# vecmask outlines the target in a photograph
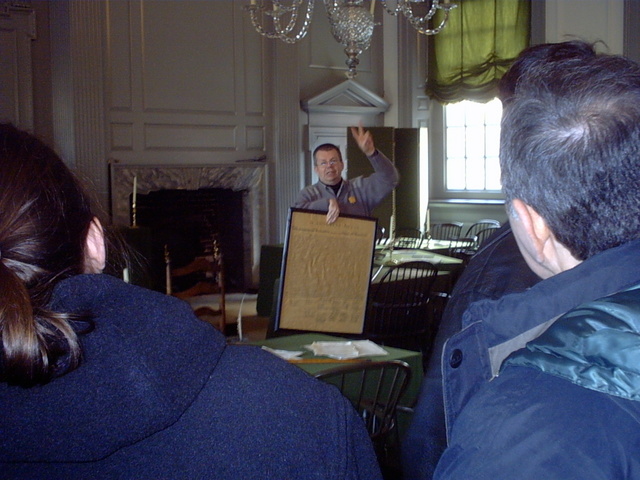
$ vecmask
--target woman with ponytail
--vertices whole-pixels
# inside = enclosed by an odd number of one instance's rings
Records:
[[[0,168],[0,297],[0,330],[2,334],[2,377],[7,383],[28,386],[48,382],[52,378],[76,367],[80,360],[80,349],[72,315],[52,311],[47,307],[54,287],[61,279],[84,273],[98,273],[104,268],[105,256],[101,223],[93,215],[86,195],[72,174],[48,147],[33,137],[8,125],[3,125],[0,146],[2,153]]]
[[[33,136],[8,124],[0,124],[0,412],[0,478],[94,479],[107,478],[187,478],[244,479],[257,478],[377,479],[381,476],[365,427],[347,400],[337,390],[310,377],[301,370],[256,347],[227,346],[224,336],[210,325],[197,319],[186,302],[126,283],[105,272],[106,254],[104,224],[95,216],[88,194],[54,151]]]

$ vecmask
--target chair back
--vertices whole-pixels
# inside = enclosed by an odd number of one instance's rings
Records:
[[[197,257],[187,265],[179,267],[172,267],[170,252],[166,244],[164,248],[166,271],[166,293],[191,303],[197,316],[207,320],[212,317],[218,320],[213,324],[224,333],[226,324],[225,286],[223,256],[216,238],[212,238],[210,244],[205,245],[204,255]],[[181,278],[189,278],[190,286],[175,292],[174,282]]]
[[[433,327],[429,310],[431,293],[433,286],[438,274],[437,266],[425,261],[414,261],[391,266],[383,275],[379,282],[371,285],[363,335],[364,337],[386,345],[414,350],[427,351],[433,336]]]
[[[448,223],[433,224],[430,228],[430,232],[431,238],[441,240],[456,240],[460,237],[463,225],[462,223],[458,222],[452,222]]]
[[[499,227],[492,227],[486,228],[478,231],[475,236],[476,240],[476,249],[481,248],[484,242],[499,229]]]
[[[482,219],[475,223],[470,226],[467,230],[464,236],[466,238],[472,238],[476,236],[479,231],[489,228],[499,228],[501,225],[499,221],[491,219]]]
[[[366,361],[345,365],[318,373],[315,377],[338,387],[344,396],[349,399],[365,423],[369,435],[372,440],[380,462],[384,461],[384,450],[385,442],[396,426],[396,408],[400,399],[404,393],[411,377],[411,369],[407,363],[398,360],[377,362],[373,361]]]
[[[396,232],[394,243],[394,248],[405,249],[416,249],[421,247],[423,237],[422,233],[419,229],[415,228],[399,228]]]
[[[473,257],[481,247],[485,240],[490,237],[493,233],[501,227],[498,221],[486,219],[474,224],[467,230],[467,234],[456,241],[455,244],[450,246],[448,255],[453,257],[462,259],[465,264]]]
[[[449,246],[447,255],[451,257],[461,259],[465,265],[466,265],[472,256],[476,253],[477,249],[476,237],[475,236],[471,238],[463,237],[465,238],[460,238],[454,242]]]

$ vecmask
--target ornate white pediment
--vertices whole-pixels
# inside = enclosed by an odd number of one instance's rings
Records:
[[[332,117],[338,114],[353,116],[357,116],[374,117],[387,111],[389,107],[389,103],[368,89],[353,80],[347,80],[316,96],[301,102],[302,109],[309,113],[310,119],[319,115],[331,115]]]

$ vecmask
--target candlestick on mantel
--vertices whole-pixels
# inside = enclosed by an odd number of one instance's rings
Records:
[[[166,243],[164,246],[165,274],[165,291],[167,295],[172,295],[171,270],[171,261],[168,246]]]
[[[391,207],[392,207],[390,222],[390,237],[392,241],[395,241],[396,231],[396,219],[397,207],[396,190],[395,187],[392,191],[392,203]]]
[[[426,238],[427,242],[427,249],[428,247],[431,239],[430,226],[431,225],[430,218],[430,210],[428,207],[426,211],[426,216],[424,228],[424,238]]]
[[[375,4],[376,0],[371,0],[370,8],[370,12],[372,16],[374,16],[375,6]]]
[[[133,227],[137,226],[136,212],[137,208],[136,204],[137,202],[137,175],[134,175],[133,181],[132,202],[132,225]]]

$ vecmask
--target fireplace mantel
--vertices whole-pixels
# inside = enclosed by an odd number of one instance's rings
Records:
[[[116,225],[130,225],[130,196],[133,190],[133,181],[136,177],[137,193],[142,194],[164,189],[180,189],[195,190],[201,188],[229,188],[237,191],[246,190],[243,206],[245,255],[245,278],[250,279],[253,285],[258,285],[260,246],[267,243],[267,197],[266,190],[267,168],[266,163],[254,161],[225,164],[193,165],[142,165],[124,164],[114,160],[110,163],[111,185],[111,206],[112,222]]]

